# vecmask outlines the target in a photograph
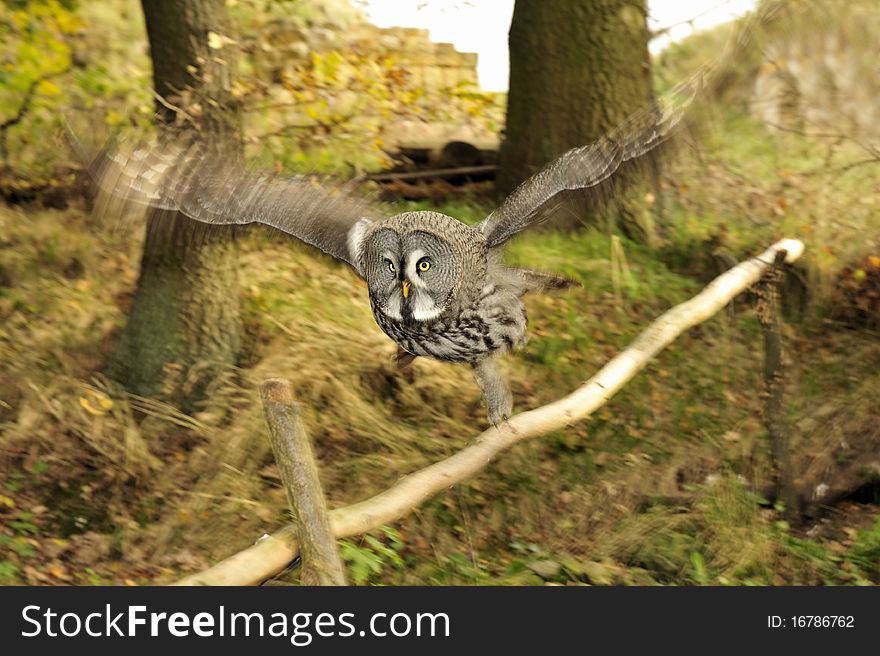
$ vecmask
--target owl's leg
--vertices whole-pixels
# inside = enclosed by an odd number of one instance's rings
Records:
[[[496,357],[490,356],[473,365],[475,378],[481,389],[483,398],[487,408],[490,421],[497,427],[509,417],[512,411],[512,395],[504,373],[501,368]]]

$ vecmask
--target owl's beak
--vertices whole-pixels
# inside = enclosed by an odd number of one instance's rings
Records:
[[[404,298],[407,299],[409,294],[410,288],[411,283],[407,280],[403,280],[402,283],[402,290]]]

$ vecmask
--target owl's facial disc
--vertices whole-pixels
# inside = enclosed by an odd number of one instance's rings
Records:
[[[429,321],[440,315],[445,307],[445,300],[437,292],[437,280],[433,273],[438,265],[434,263],[435,258],[427,255],[424,248],[418,247],[406,254],[402,292],[404,297],[403,316],[404,321],[408,323],[412,322]]]
[[[378,309],[390,318],[409,324],[433,320],[445,310],[451,299],[457,274],[457,257],[449,244],[432,234],[421,231],[414,231],[400,235],[395,231],[388,229],[377,232],[367,244],[367,264],[365,271],[371,294]]]

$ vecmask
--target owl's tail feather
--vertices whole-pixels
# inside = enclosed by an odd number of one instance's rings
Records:
[[[406,351],[398,345],[397,351],[395,357],[396,368],[400,371],[407,369],[418,356],[417,356]]]
[[[509,269],[510,276],[515,278],[517,287],[521,290],[519,294],[534,293],[547,293],[558,291],[566,290],[573,287],[582,287],[580,282],[555,274],[541,272],[525,269]]]

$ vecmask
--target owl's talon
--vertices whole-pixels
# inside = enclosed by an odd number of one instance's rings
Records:
[[[489,417],[490,421],[496,429],[500,429],[504,425],[508,424],[508,420],[510,412],[510,409],[506,412],[494,412],[490,411]]]
[[[482,360],[474,365],[474,371],[475,377],[481,389],[484,401],[486,405],[490,422],[497,428],[512,414],[512,395],[497,361],[493,356]]]

